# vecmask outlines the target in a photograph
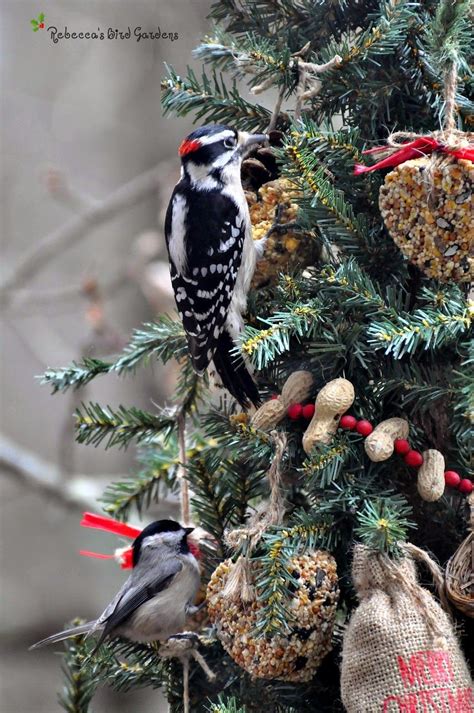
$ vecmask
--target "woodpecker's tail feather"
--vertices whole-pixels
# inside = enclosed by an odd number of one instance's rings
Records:
[[[251,375],[247,369],[243,358],[239,355],[236,356],[231,353],[235,345],[229,333],[224,330],[219,337],[213,359],[216,370],[220,377],[223,385],[238,402],[244,408],[248,407],[251,401],[255,406],[259,406],[260,400],[258,389]]]
[[[33,650],[51,644],[59,642],[77,635],[87,634],[95,623],[95,621],[91,621],[81,625],[59,632],[44,639],[32,645],[28,650]]]

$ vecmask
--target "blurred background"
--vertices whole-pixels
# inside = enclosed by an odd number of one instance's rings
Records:
[[[206,18],[211,0],[42,0],[1,0],[2,258],[0,272],[1,337],[0,482],[1,571],[0,614],[1,674],[0,713],[50,713],[61,710],[55,698],[62,682],[59,659],[53,648],[28,653],[28,645],[55,631],[74,616],[95,617],[121,584],[124,574],[113,562],[80,558],[79,548],[108,552],[117,544],[113,536],[79,528],[81,510],[94,508],[94,501],[109,481],[128,475],[134,469],[134,451],[85,447],[74,444],[72,414],[79,398],[116,406],[121,403],[149,408],[164,401],[172,388],[174,373],[151,367],[139,371],[135,379],[104,377],[80,392],[54,396],[34,378],[48,367],[63,366],[84,356],[103,356],[121,351],[134,327],[173,307],[165,257],[162,217],[178,174],[177,146],[192,126],[189,120],[164,119],[160,107],[160,85],[166,61],[182,72],[192,62],[191,51],[209,28]],[[53,44],[46,29],[51,25],[68,32],[141,26],[143,31],[178,32],[178,40],[62,40]],[[117,695],[102,690],[93,702],[94,713],[158,713],[167,709],[158,691]],[[45,13],[45,28],[34,33],[29,20]],[[162,503],[155,514],[176,515],[174,503]]]

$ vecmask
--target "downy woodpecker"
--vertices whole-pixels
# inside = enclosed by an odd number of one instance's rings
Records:
[[[242,158],[253,145],[269,140],[265,134],[248,134],[223,125],[206,125],[192,132],[181,144],[179,151],[182,163],[181,177],[173,192],[166,215],[165,232],[169,256],[171,277],[178,311],[182,320],[194,369],[199,374],[203,374],[212,361],[224,386],[243,407],[260,402],[258,390],[241,356],[233,354],[235,340],[243,329],[243,314],[246,309],[247,296],[257,260],[263,253],[264,241],[253,241],[249,212],[240,177]]]

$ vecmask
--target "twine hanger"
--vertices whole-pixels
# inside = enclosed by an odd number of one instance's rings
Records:
[[[231,567],[223,592],[223,596],[239,600],[244,603],[255,601],[256,593],[252,582],[251,561],[252,554],[264,534],[269,527],[281,524],[285,511],[284,497],[281,485],[281,464],[287,443],[286,434],[275,431],[271,431],[270,436],[275,446],[274,456],[268,472],[268,477],[270,488],[270,499],[258,508],[245,527],[237,528],[226,534],[225,540],[227,545],[235,551],[240,549],[242,551],[237,560]]]

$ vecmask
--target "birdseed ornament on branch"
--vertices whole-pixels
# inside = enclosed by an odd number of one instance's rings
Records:
[[[472,200],[474,180],[474,144],[456,131],[456,146],[464,145],[473,147],[467,150],[452,149],[435,136],[419,138],[409,143],[397,144],[398,138],[393,134],[389,143],[396,149],[388,158],[373,166],[369,170],[391,166],[397,166],[386,177],[379,196],[379,205],[384,222],[394,241],[405,256],[429,277],[443,281],[468,282],[474,278],[474,213]],[[472,155],[472,159],[461,159],[461,155]],[[404,158],[411,155],[418,156],[410,161]]]
[[[267,602],[259,599],[255,584],[261,564],[251,556],[266,530],[273,525],[281,525],[284,512],[284,505],[280,485],[280,464],[287,439],[281,434],[272,434],[276,445],[275,457],[269,472],[271,496],[267,507],[252,518],[246,527],[232,531],[227,538],[230,547],[243,551],[235,563],[229,558],[216,568],[209,582],[207,600],[209,615],[216,628],[218,637],[223,647],[238,665],[256,678],[301,682],[310,680],[324,657],[332,648],[332,636],[339,593],[336,562],[329,553],[322,551],[308,551],[291,559],[291,575],[295,581],[287,605],[286,631],[262,636],[256,631],[259,614]]]
[[[365,154],[382,154],[383,159],[371,166],[356,165],[354,171],[356,175],[386,168],[392,168],[380,190],[379,205],[387,229],[402,253],[426,275],[444,282],[452,281],[460,283],[469,282],[474,278],[474,216],[473,203],[474,163],[474,133],[465,133],[455,129],[457,68],[454,63],[447,75],[444,89],[445,105],[445,121],[443,130],[424,136],[403,132],[392,133],[387,142],[387,146],[367,150]]]
[[[262,258],[258,260],[252,283],[254,289],[276,284],[280,274],[313,264],[317,255],[317,245],[310,235],[296,228],[298,190],[292,182],[284,178],[279,178],[260,186],[257,194],[247,192],[253,238],[255,242],[266,237],[265,250]]]
[[[405,542],[401,547],[404,554],[399,560],[393,560],[362,545],[356,545],[352,570],[354,583],[360,603],[352,615],[344,636],[341,675],[341,697],[347,713],[382,713],[437,711],[441,713],[466,713],[474,711],[474,699],[471,677],[455,634],[451,620],[429,591],[418,584],[414,559],[420,560],[430,570],[443,606],[447,608],[441,571],[436,563],[422,550]]]

